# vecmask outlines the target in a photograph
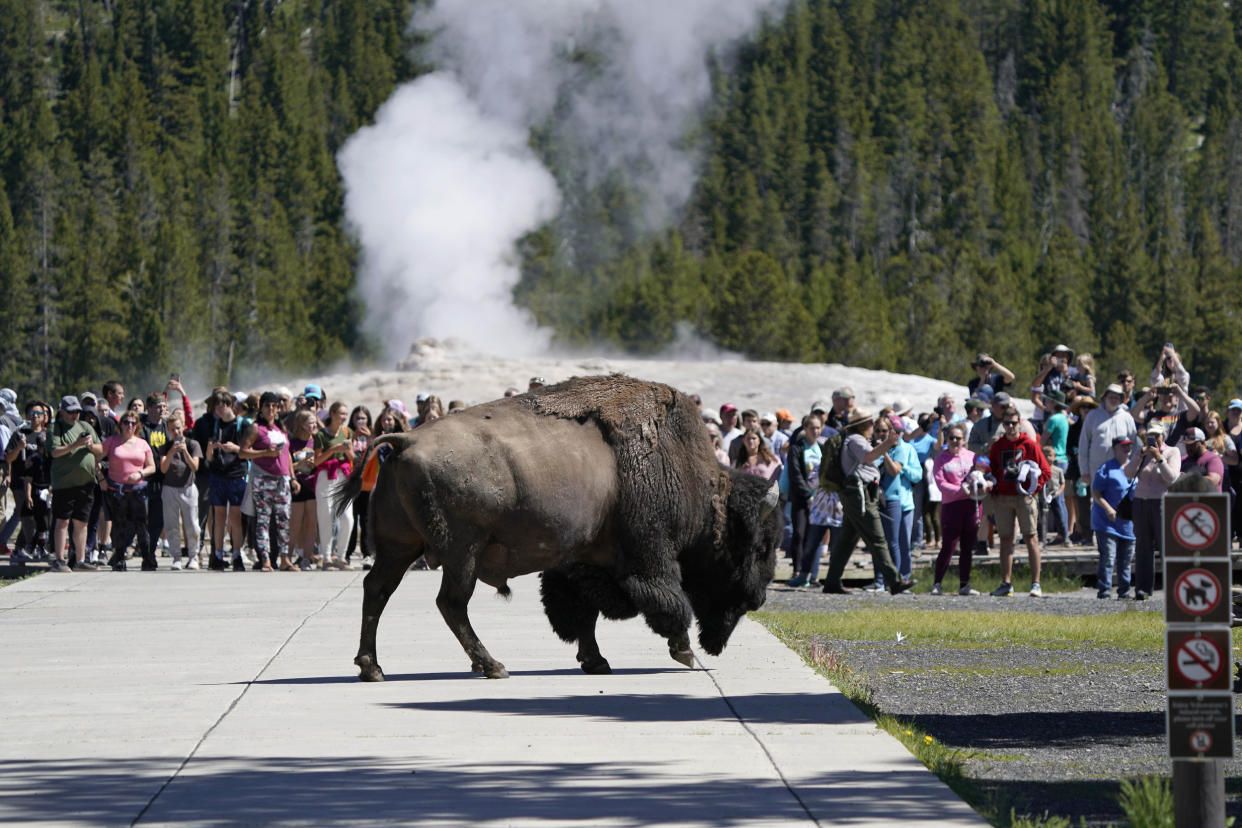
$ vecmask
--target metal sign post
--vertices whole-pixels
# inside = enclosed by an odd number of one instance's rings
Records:
[[[1223,758],[1234,757],[1235,719],[1233,711],[1232,682],[1230,519],[1229,499],[1227,494],[1169,493],[1163,496],[1164,584],[1166,593],[1167,741],[1172,762],[1175,821],[1176,828],[1223,828],[1225,824]]]

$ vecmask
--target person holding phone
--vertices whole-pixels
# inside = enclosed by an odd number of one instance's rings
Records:
[[[209,477],[209,501],[211,508],[214,547],[210,568],[214,570],[226,570],[224,543],[224,535],[227,528],[232,554],[232,566],[235,571],[245,571],[245,565],[242,556],[242,519],[241,506],[245,491],[247,463],[239,454],[242,429],[234,410],[234,397],[227,390],[214,392],[208,406],[212,416],[205,454]]]
[[[280,571],[301,571],[290,561],[290,517],[291,497],[299,483],[293,478],[289,439],[280,426],[278,413],[280,395],[272,391],[266,391],[260,396],[258,414],[253,424],[247,428],[243,436],[239,453],[242,458],[252,461],[251,469],[255,518],[255,544],[261,571],[272,572],[272,552],[274,547],[279,556]],[[270,530],[274,523],[276,532],[273,538]]]
[[[132,541],[142,558],[142,571],[154,571],[158,567],[147,529],[148,515],[148,480],[156,471],[153,453],[149,444],[142,438],[140,417],[137,411],[125,410],[118,419],[118,433],[106,439],[102,445],[109,464],[103,486],[112,522],[111,542],[113,551],[108,563],[115,572],[126,570],[125,552]]]
[[[71,527],[74,560],[73,569],[91,571],[98,567],[85,560],[87,541],[87,526],[95,500],[97,463],[105,455],[94,428],[81,420],[82,406],[76,396],[68,395],[61,399],[56,423],[52,427],[46,444],[50,463],[50,481],[52,493],[52,511],[54,522],[52,572],[67,572],[71,567],[66,564],[66,543]]]
[[[186,438],[186,426],[182,411],[174,411],[165,418],[164,424],[168,439],[158,450],[159,461],[158,466],[163,476],[161,499],[165,529],[168,535],[173,559],[171,569],[198,569],[199,526],[198,521],[198,496],[195,485],[195,476],[202,460],[202,450],[196,440]],[[177,555],[179,537],[183,537],[185,542]]]
[[[1130,457],[1124,468],[1126,477],[1136,480],[1133,496],[1133,530],[1135,537],[1135,557],[1134,600],[1144,600],[1154,593],[1155,553],[1162,547],[1163,531],[1161,516],[1162,498],[1168,488],[1179,477],[1181,462],[1180,453],[1177,447],[1166,445],[1163,425],[1155,421],[1144,430],[1142,448]]]

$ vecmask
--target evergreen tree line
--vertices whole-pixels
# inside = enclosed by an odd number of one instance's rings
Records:
[[[27,395],[65,393],[122,376],[141,388],[160,387],[170,369],[210,381],[224,380],[240,365],[308,368],[360,348],[360,311],[352,296],[355,249],[343,230],[342,186],[333,160],[337,149],[415,69],[408,61],[407,0],[0,0],[0,374],[0,383]]]
[[[706,149],[700,182],[676,228],[652,237],[637,219],[636,200],[620,174],[586,192],[576,185],[564,137],[536,135],[536,144],[559,174],[575,211],[526,238],[520,299],[570,344],[604,340],[637,351],[656,351],[674,341],[680,321],[722,346],[756,358],[836,362],[964,380],[975,351],[988,351],[1029,381],[1041,354],[1060,342],[1094,354],[1102,377],[1124,366],[1144,377],[1164,342],[1173,341],[1195,378],[1222,392],[1242,390],[1242,3],[1193,0],[796,0],[785,14],[769,21],[729,68],[715,67],[713,100],[700,136]]]

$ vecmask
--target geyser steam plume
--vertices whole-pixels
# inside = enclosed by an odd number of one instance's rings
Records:
[[[362,248],[358,286],[368,310],[368,324],[395,357],[417,336],[461,337],[485,352],[528,355],[546,351],[550,336],[513,304],[511,292],[520,275],[514,241],[555,217],[562,203],[555,181],[528,146],[529,130],[552,119],[587,151],[575,174],[592,183],[611,171],[623,170],[643,194],[646,219],[655,228],[685,202],[693,182],[694,162],[678,145],[710,93],[707,56],[754,30],[764,12],[787,0],[443,0],[415,13],[411,26],[433,33],[429,56],[438,70],[401,86],[377,112],[375,124],[359,131],[343,147],[337,160],[345,182],[347,219]],[[589,71],[572,56],[591,53]]]

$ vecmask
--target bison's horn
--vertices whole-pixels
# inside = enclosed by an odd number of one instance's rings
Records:
[[[773,484],[765,495],[761,512],[761,520],[765,520],[778,505],[780,494],[778,484]]]

